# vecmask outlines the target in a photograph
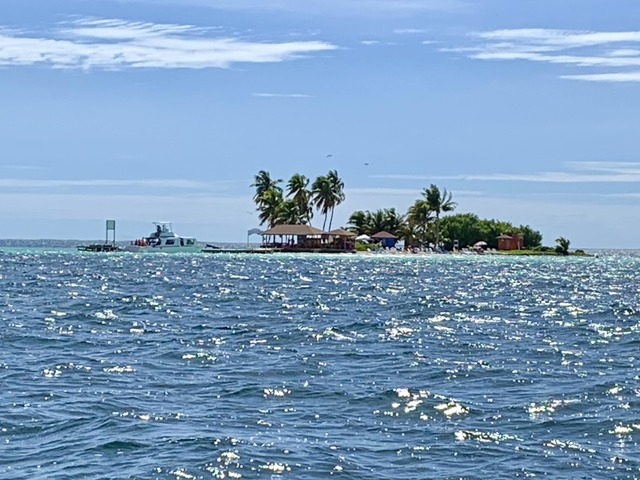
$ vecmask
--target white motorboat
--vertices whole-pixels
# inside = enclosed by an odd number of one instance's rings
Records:
[[[195,237],[186,237],[178,235],[173,231],[171,222],[151,222],[156,226],[155,231],[148,235],[134,241],[123,248],[124,251],[142,253],[150,252],[159,253],[200,252],[202,248],[198,243]]]

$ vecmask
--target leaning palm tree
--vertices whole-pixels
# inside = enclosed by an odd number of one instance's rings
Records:
[[[342,203],[345,199],[344,188],[344,182],[339,178],[337,170],[331,170],[327,175],[327,179],[330,185],[332,195],[332,199],[330,207],[331,214],[329,222],[329,230],[331,230],[335,207]]]
[[[259,203],[259,200],[263,193],[273,188],[282,191],[278,184],[282,183],[282,179],[272,179],[269,173],[264,170],[260,170],[258,174],[254,176],[254,183],[249,186],[255,187],[255,194],[253,200],[257,203]]]
[[[435,241],[436,249],[439,249],[440,239],[440,231],[439,227],[440,219],[440,213],[453,211],[457,205],[456,203],[452,201],[452,193],[443,188],[442,193],[436,185],[432,184],[429,188],[424,190],[422,193],[430,209],[435,215]]]
[[[563,237],[560,237],[555,240],[557,244],[556,248],[556,252],[557,252],[563,255],[568,255],[569,253],[570,240],[567,239]]]
[[[296,173],[290,179],[287,185],[287,194],[294,201],[297,206],[301,222],[310,224],[313,216],[312,197],[312,192],[308,187],[309,183],[309,179],[302,174]]]

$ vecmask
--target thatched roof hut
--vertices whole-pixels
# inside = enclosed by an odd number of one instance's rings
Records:
[[[317,236],[327,233],[319,229],[308,225],[303,225],[281,224],[282,225],[277,225],[267,230],[262,232],[262,236]]]

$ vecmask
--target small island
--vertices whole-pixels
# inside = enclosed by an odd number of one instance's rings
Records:
[[[583,250],[569,250],[570,241],[563,237],[557,239],[554,247],[542,246],[542,234],[528,225],[514,225],[509,222],[493,219],[482,219],[472,213],[453,213],[457,206],[452,193],[432,183],[403,215],[393,207],[370,211],[353,211],[346,225],[333,230],[334,211],[346,200],[343,181],[334,169],[312,181],[301,173],[294,173],[286,183],[281,179],[272,178],[269,172],[262,170],[255,177],[251,186],[255,189],[254,200],[262,229],[252,229],[248,233],[262,235],[262,248],[280,251],[345,252],[372,252],[380,250],[390,250],[408,253],[461,253],[522,255],[589,256]],[[311,225],[317,212],[321,217],[318,226]]]

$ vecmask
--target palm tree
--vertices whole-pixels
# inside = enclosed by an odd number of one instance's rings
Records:
[[[259,200],[263,193],[273,188],[282,191],[278,184],[282,183],[282,179],[275,179],[275,180],[271,178],[269,172],[264,170],[260,170],[258,174],[254,176],[254,183],[249,186],[255,187],[255,194],[253,200],[257,203],[259,203]]]
[[[433,212],[427,200],[418,199],[408,210],[406,218],[415,239],[418,240],[421,245],[424,245],[427,241],[428,226],[433,218],[432,215]]]
[[[309,180],[306,176],[297,173],[292,176],[287,185],[287,194],[294,201],[297,206],[301,223],[310,223],[313,216],[312,197],[312,192],[308,189]]]
[[[281,189],[275,186],[265,191],[258,197],[256,201],[258,205],[259,217],[261,224],[267,223],[270,228],[277,224],[284,201]]]
[[[282,202],[277,212],[277,216],[276,220],[277,224],[286,224],[288,225],[301,224],[303,219],[299,209],[299,206],[295,200],[296,199],[287,199]]]
[[[440,213],[453,211],[457,205],[456,203],[452,201],[452,193],[444,189],[441,191],[435,184],[431,184],[429,188],[424,190],[422,193],[430,209],[435,215],[435,241],[436,249],[439,249],[440,239],[440,231],[439,227],[440,219]]]
[[[331,216],[329,222],[329,231],[331,229],[335,207],[342,203],[345,199],[344,188],[344,182],[339,178],[337,170],[331,170],[326,177],[330,185],[332,195],[332,199],[330,207],[331,212]]]
[[[567,239],[563,237],[560,237],[555,240],[557,244],[556,248],[556,252],[557,252],[563,255],[567,255],[569,254],[569,250],[570,240]]]
[[[312,185],[312,196],[313,202],[320,212],[325,216],[323,224],[323,230],[325,230],[329,212],[333,203],[333,195],[331,183],[326,176],[318,176]]]
[[[365,212],[360,210],[352,213],[349,218],[348,223],[351,227],[349,227],[359,235],[364,234],[370,234],[371,230],[368,222],[372,214],[369,211]]]
[[[404,240],[404,245],[405,249],[409,249],[417,244],[421,243],[420,238],[422,234],[421,229],[415,224],[409,222],[405,220],[398,230],[398,237]]]

